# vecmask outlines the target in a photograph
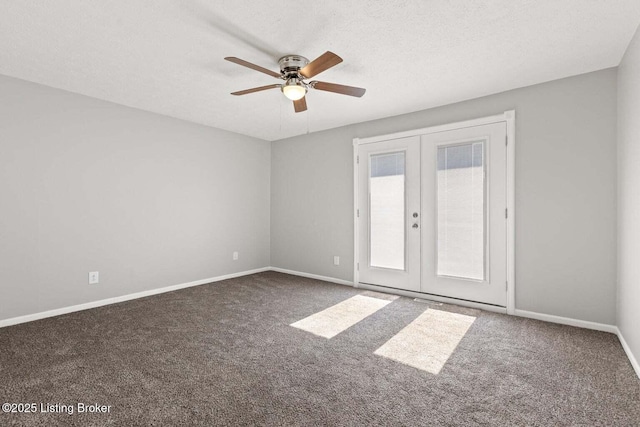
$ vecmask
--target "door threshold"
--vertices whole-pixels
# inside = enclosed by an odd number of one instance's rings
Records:
[[[478,309],[504,314],[507,314],[506,307],[483,303],[454,298],[419,292],[405,290],[377,285],[374,285],[360,282],[355,285],[358,288],[366,289],[381,292],[389,293],[406,297],[415,298],[426,301],[427,300]]]
[[[433,300],[422,298],[414,298],[414,301],[429,305],[436,306],[442,306],[444,303]]]

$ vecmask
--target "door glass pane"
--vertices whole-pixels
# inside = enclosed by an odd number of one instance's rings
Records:
[[[437,275],[480,280],[485,279],[485,174],[483,140],[464,144],[438,147],[437,156]]]
[[[397,152],[370,156],[370,181],[369,185],[370,193],[370,266],[403,270],[405,269],[405,152]]]

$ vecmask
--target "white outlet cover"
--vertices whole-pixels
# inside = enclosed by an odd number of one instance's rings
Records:
[[[89,272],[89,284],[98,284],[99,282],[99,272]]]
[[[238,260],[239,256],[238,252],[233,252],[233,260]]]
[[[338,256],[334,256],[334,265],[339,265],[340,263],[340,257]]]

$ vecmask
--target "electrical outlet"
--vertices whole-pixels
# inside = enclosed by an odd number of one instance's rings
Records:
[[[97,272],[89,272],[89,284],[98,284],[99,282],[99,272],[95,271]]]
[[[333,261],[334,265],[336,265],[336,266],[340,264],[340,257],[338,256],[334,256],[334,260]]]
[[[237,260],[238,260],[239,256],[238,252],[233,252],[233,256],[232,256],[234,261]]]

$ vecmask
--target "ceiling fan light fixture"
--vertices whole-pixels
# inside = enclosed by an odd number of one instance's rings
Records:
[[[290,78],[282,87],[282,91],[285,96],[292,101],[296,101],[302,99],[306,95],[307,89],[304,84],[295,78]]]

